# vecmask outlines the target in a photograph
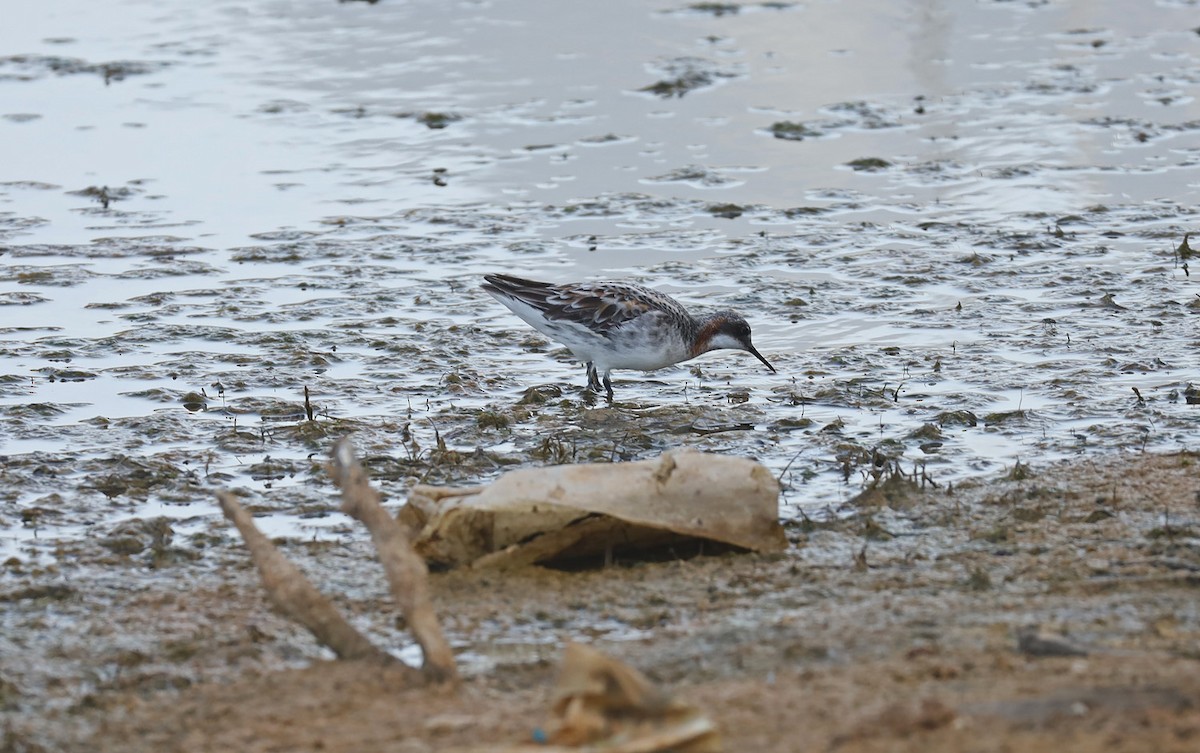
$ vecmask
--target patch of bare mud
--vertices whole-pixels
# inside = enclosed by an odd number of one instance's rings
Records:
[[[169,542],[147,523],[146,546],[125,551],[111,543],[120,531],[79,545],[86,568],[64,564],[42,571],[7,562],[0,595],[2,749],[21,750],[425,750],[526,741],[548,720],[549,691],[563,640],[587,641],[633,664],[718,720],[729,751],[950,751],[965,750],[1187,751],[1200,739],[1200,610],[1195,595],[1200,582],[1200,457],[1186,454],[1117,456],[1042,469],[1019,465],[1003,478],[927,490],[898,474],[881,473],[843,519],[793,521],[788,552],[775,556],[729,555],[654,563],[625,562],[606,569],[570,573],[534,568],[507,574],[451,572],[432,577],[437,606],[469,680],[459,696],[413,691],[385,670],[325,660],[309,636],[269,609],[237,538],[218,530],[201,541]],[[370,550],[360,543],[288,541],[285,550],[381,645],[401,650],[406,642]],[[1039,640],[1016,638],[1033,625]]]

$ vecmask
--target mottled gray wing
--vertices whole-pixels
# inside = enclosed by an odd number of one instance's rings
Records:
[[[680,304],[669,297],[639,285],[613,282],[585,283],[558,285],[527,280],[506,275],[487,275],[485,288],[518,299],[542,312],[548,319],[574,322],[604,334],[648,312],[661,311],[670,315],[685,318],[689,315]]]

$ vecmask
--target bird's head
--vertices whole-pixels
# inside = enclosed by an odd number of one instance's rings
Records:
[[[697,341],[697,354],[717,349],[730,349],[741,350],[751,353],[774,373],[776,369],[752,345],[750,325],[742,316],[732,311],[722,311],[711,315],[702,323]]]

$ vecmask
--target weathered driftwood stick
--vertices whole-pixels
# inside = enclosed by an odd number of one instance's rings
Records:
[[[392,593],[424,656],[423,672],[433,681],[457,683],[458,677],[453,653],[439,625],[429,593],[427,567],[424,560],[414,551],[407,531],[380,505],[378,492],[370,486],[366,473],[355,457],[352,442],[344,438],[334,445],[329,471],[343,495],[342,510],[364,524],[369,531],[388,578]]]
[[[321,644],[327,646],[341,659],[365,660],[381,664],[403,665],[391,655],[379,649],[345,620],[332,604],[256,527],[251,516],[238,502],[235,496],[227,492],[218,492],[217,496],[224,515],[238,528],[260,573],[267,595],[276,607],[309,630]]]

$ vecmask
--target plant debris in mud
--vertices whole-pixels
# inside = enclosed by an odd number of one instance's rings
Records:
[[[30,81],[48,73],[60,75],[92,74],[101,76],[105,84],[122,81],[129,76],[144,75],[156,72],[168,66],[167,62],[125,61],[113,61],[101,63],[90,63],[82,59],[56,56],[32,55],[14,55],[0,58],[0,79],[21,80]],[[8,73],[3,70],[9,67],[17,69],[17,73]]]
[[[681,183],[693,186],[709,188],[722,187],[737,183],[738,181],[723,175],[721,171],[698,165],[689,165],[668,172],[664,174],[648,177],[647,181],[657,183]],[[725,205],[729,207],[733,205]]]
[[[83,189],[67,192],[68,194],[86,197],[94,200],[107,210],[112,202],[127,200],[135,194],[135,190],[125,187],[110,188],[106,186],[90,186]]]
[[[740,5],[733,3],[702,2],[700,3],[694,3],[687,6],[688,10],[700,13],[709,14],[718,17],[736,14],[740,11],[741,7]]]
[[[47,301],[47,297],[34,293],[19,291],[14,292],[6,292],[0,293],[0,306],[7,305],[30,305]]]
[[[669,12],[679,14],[710,15],[717,18],[736,15],[745,9],[750,10],[758,8],[766,10],[783,10],[794,7],[796,3],[773,0],[766,0],[765,2],[744,4],[716,2],[702,2],[692,3],[679,10]]]
[[[735,219],[745,213],[747,208],[743,206],[735,204],[728,203],[726,204],[713,204],[708,206],[708,212],[714,216],[729,219]]]
[[[657,66],[663,73],[663,78],[652,84],[643,87],[637,90],[665,99],[680,98],[694,91],[712,86],[723,80],[737,77],[737,73],[719,68],[712,62],[698,58],[686,57],[662,62]]]
[[[396,117],[414,120],[432,130],[441,130],[452,124],[462,120],[463,116],[455,113],[431,111],[424,111],[426,112],[414,113],[409,112],[396,114]]]
[[[1175,252],[1181,261],[1186,261],[1198,255],[1196,251],[1190,247],[1189,242],[1190,234],[1185,234],[1179,245],[1175,248]]]
[[[872,130],[876,129],[897,127],[900,122],[885,107],[864,101],[840,102],[823,109],[840,117],[834,126],[841,127],[848,126]]]
[[[823,135],[821,132],[803,123],[788,121],[779,121],[772,124],[769,129],[771,133],[775,138],[785,140],[794,140],[799,141],[808,138],[815,138]]]
[[[856,172],[876,172],[888,169],[893,164],[881,158],[869,157],[854,159],[846,165]]]

